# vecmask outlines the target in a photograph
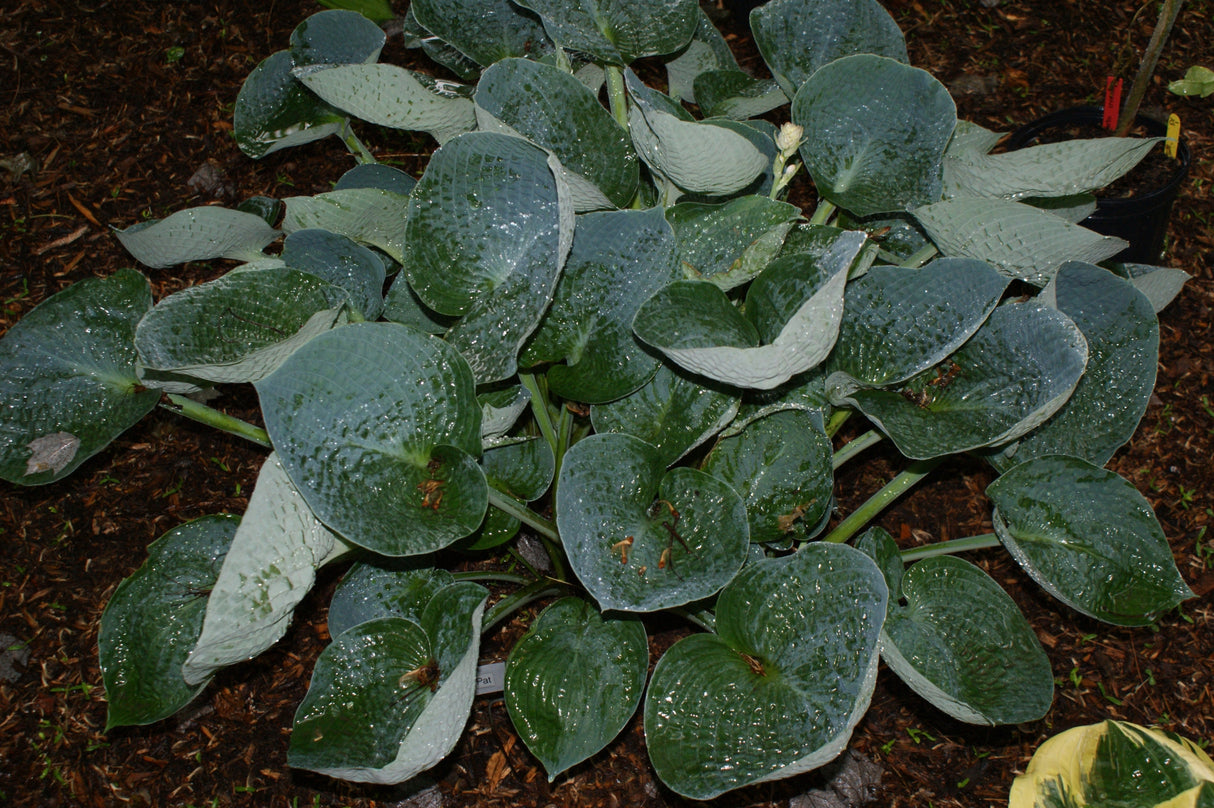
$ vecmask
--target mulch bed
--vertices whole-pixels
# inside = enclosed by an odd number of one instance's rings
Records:
[[[186,520],[217,512],[242,513],[265,452],[158,410],[63,482],[30,490],[0,485],[0,537],[5,547],[0,588],[0,805],[41,806],[655,806],[687,804],[655,781],[636,719],[603,753],[550,782],[512,730],[500,698],[478,699],[465,738],[422,786],[370,789],[287,768],[286,751],[292,716],[325,641],[324,611],[340,570],[324,570],[288,635],[258,660],[221,672],[203,695],[181,714],[152,726],[104,732],[105,704],[97,661],[96,632],[100,612],[118,582],[143,562],[146,544]],[[1,11],[0,160],[18,170],[22,153],[33,159],[33,170],[0,172],[0,330],[7,329],[35,304],[76,281],[134,264],[108,231],[193,205],[324,191],[352,162],[332,140],[249,161],[231,140],[231,105],[245,76],[261,58],[285,46],[291,28],[318,7],[302,0],[249,4],[229,0],[189,3],[24,0]],[[977,728],[948,720],[885,672],[851,746],[885,770],[875,805],[937,808],[1003,804],[1012,779],[1042,740],[1063,729],[1112,717],[1159,726],[1200,741],[1214,740],[1214,536],[1206,533],[1214,511],[1214,402],[1211,310],[1214,299],[1214,222],[1211,100],[1174,98],[1162,86],[1205,58],[1214,35],[1210,5],[1193,3],[1184,10],[1146,103],[1179,112],[1195,159],[1174,212],[1166,262],[1194,276],[1162,318],[1158,389],[1136,436],[1109,464],[1152,502],[1186,581],[1199,595],[1149,629],[1118,629],[1081,617],[1048,597],[999,550],[971,554],[1019,603],[1048,651],[1058,683],[1053,711],[1042,721],[1017,727]],[[886,4],[907,33],[913,61],[952,87],[961,116],[1003,132],[1055,108],[1097,102],[1107,74],[1133,75],[1125,55],[1146,44],[1153,10],[1134,20],[1137,4],[1113,0],[1095,16],[1082,4],[1032,0],[1017,3],[890,0]],[[963,458],[885,513],[879,521],[906,545],[990,531],[986,467]],[[894,454],[875,450],[837,480],[841,509],[846,514],[905,464]],[[783,806],[824,781],[819,772],[744,790],[712,802],[721,806]],[[413,135],[385,135],[366,129],[376,155],[418,176],[431,142]],[[227,270],[218,262],[148,272],[157,299]],[[485,659],[500,658],[535,609],[486,639]],[[255,396],[235,389],[217,403],[239,417],[256,419]],[[727,31],[750,70],[763,70],[743,29],[726,21]],[[650,626],[653,646],[661,651],[686,629],[660,620]],[[396,38],[383,60],[411,59]]]

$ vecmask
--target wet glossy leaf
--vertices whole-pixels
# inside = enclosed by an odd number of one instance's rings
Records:
[[[1082,613],[1114,625],[1145,626],[1187,598],[1194,597],[1177,570],[1168,542],[1147,500],[1125,479],[1080,459],[1061,456],[1046,456],[1015,466],[989,485],[986,492],[996,506],[993,517],[996,533],[1020,565],[1050,594]]]
[[[177,211],[164,219],[137,224],[115,233],[119,241],[135,259],[146,266],[160,268],[188,262],[224,258],[247,261],[263,258],[262,249],[276,239],[281,233],[256,214],[214,206],[206,206]]]
[[[487,66],[505,58],[534,56],[538,57],[552,50],[553,45],[538,18],[527,10],[508,0],[412,0],[408,10],[422,26],[476,64]]]
[[[207,597],[239,523],[239,517],[218,514],[192,521],[173,529],[148,546],[148,558],[140,568],[117,587],[102,613],[98,643],[100,665],[108,703],[106,730],[118,726],[151,724],[173,714],[191,701],[205,687],[205,681],[189,685],[182,676],[181,667],[202,629]]]
[[[644,723],[650,758],[660,779],[675,792],[694,799],[707,799],[751,783],[788,777],[822,766],[841,752],[868,706],[876,679],[879,635],[885,615],[887,592],[880,570],[867,556],[845,545],[815,543],[790,556],[749,564],[721,593],[716,608],[716,634],[697,634],[678,641],[656,665],[646,696]]]
[[[699,21],[699,8],[695,0],[589,0],[573,3],[556,0],[521,0],[520,5],[535,12],[543,19],[545,28],[554,41],[564,48],[585,53],[597,62],[624,66],[641,57],[673,53],[688,43]]]
[[[307,272],[346,290],[352,306],[367,320],[377,320],[384,308],[383,291],[386,273],[384,262],[377,253],[341,235],[318,229],[306,229],[291,233],[284,241],[281,257],[286,266]]]
[[[328,629],[331,636],[337,637],[353,627],[369,621],[391,617],[403,618],[421,624],[426,606],[436,593],[455,583],[454,577],[446,570],[423,566],[426,559],[417,557],[402,559],[378,559],[354,563],[338,583],[329,605]]]
[[[795,206],[760,196],[747,195],[719,204],[685,202],[666,208],[666,217],[677,238],[683,270],[687,277],[708,280],[724,290],[729,290],[754,278],[779,251],[785,235],[801,214]]]
[[[561,599],[544,610],[510,652],[505,675],[505,700],[512,722],[530,751],[542,762],[550,782],[562,772],[597,753],[621,731],[638,707],[644,689],[649,653],[644,625],[635,618],[603,618],[589,602],[573,597]]]
[[[404,244],[402,223],[407,217],[409,197],[379,188],[362,187],[331,191],[311,196],[288,197],[284,200],[286,211],[282,224],[283,230],[288,233],[310,228],[318,228],[345,236],[356,242],[380,249],[398,263],[404,260]]]

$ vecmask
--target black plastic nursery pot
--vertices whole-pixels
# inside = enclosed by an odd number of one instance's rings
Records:
[[[1081,222],[1082,226],[1099,233],[1125,239],[1130,246],[1113,257],[1114,261],[1151,264],[1157,263],[1162,252],[1171,210],[1190,168],[1191,153],[1183,137],[1178,144],[1175,170],[1161,186],[1141,189],[1132,196],[1116,198],[1098,198],[1095,212]],[[1094,106],[1082,106],[1057,111],[1021,127],[1010,136],[1005,148],[1013,150],[1057,139],[1048,136],[1049,132],[1077,128],[1100,132],[1103,110]],[[1139,113],[1135,121],[1150,136],[1163,136],[1166,132],[1166,124]]]

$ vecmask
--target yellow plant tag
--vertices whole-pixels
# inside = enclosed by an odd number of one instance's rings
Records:
[[[1180,129],[1180,120],[1177,114],[1171,114],[1168,119],[1167,125],[1166,138],[1164,146],[1165,155],[1170,158],[1176,159]]]

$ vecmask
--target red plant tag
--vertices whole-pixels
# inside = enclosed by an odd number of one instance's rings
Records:
[[[1123,83],[1122,79],[1109,76],[1106,80],[1102,125],[1104,129],[1112,131],[1117,127],[1119,116]]]

